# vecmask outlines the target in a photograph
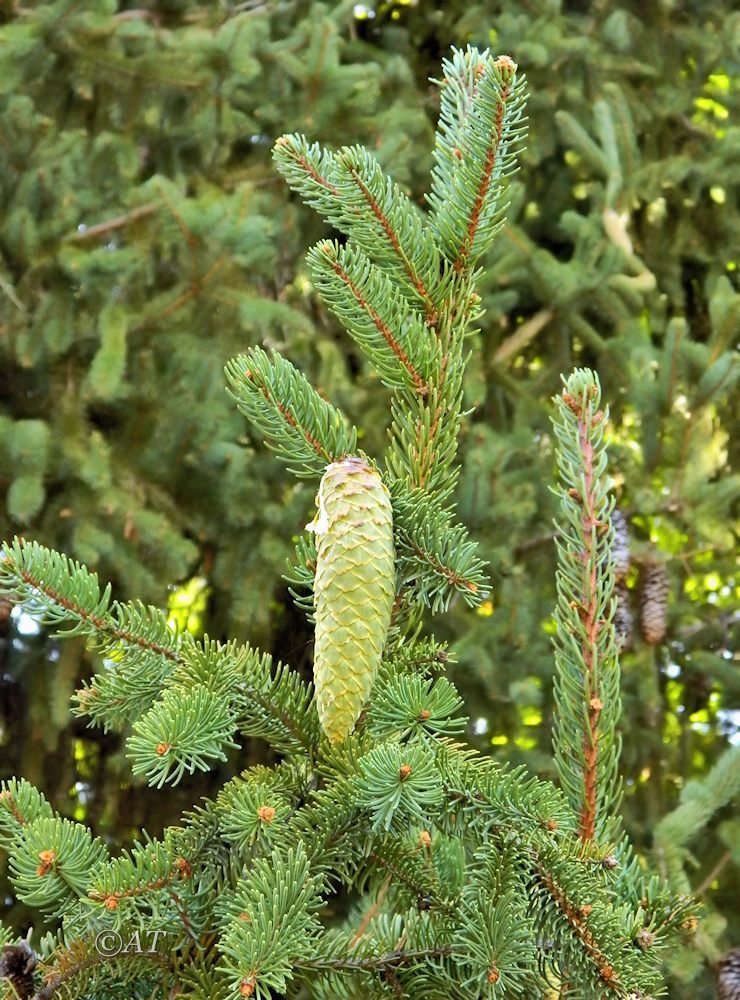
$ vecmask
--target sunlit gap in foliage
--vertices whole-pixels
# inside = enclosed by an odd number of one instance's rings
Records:
[[[168,600],[167,609],[168,613],[167,624],[177,632],[187,631],[194,636],[200,636],[204,629],[204,618],[211,590],[206,578],[197,575],[180,586],[173,588]]]

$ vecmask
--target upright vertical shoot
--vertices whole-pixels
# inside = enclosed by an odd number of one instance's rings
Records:
[[[456,474],[454,463],[461,418],[464,335],[478,314],[479,299],[474,290],[476,265],[502,225],[506,179],[514,171],[525,130],[524,79],[511,59],[468,48],[444,62],[440,123],[435,150],[429,215],[426,219],[363,147],[346,147],[331,153],[297,135],[282,136],[275,145],[276,165],[291,186],[350,240],[342,246],[324,240],[308,256],[316,284],[333,310],[395,391],[390,449],[386,459],[387,478],[446,499],[453,489]]]
[[[279,137],[274,148],[276,167],[305,202],[317,209],[345,239],[320,241],[307,255],[315,286],[392,392],[389,444],[378,467],[392,498],[398,589],[393,621],[407,620],[425,607],[443,611],[455,591],[471,604],[479,603],[487,580],[464,527],[454,522],[453,493],[457,476],[455,459],[462,418],[466,338],[481,309],[475,288],[478,263],[501,227],[507,177],[513,172],[525,133],[525,82],[512,60],[468,47],[444,63],[441,116],[427,217],[383,171],[370,152],[357,145],[328,151],[296,134]],[[237,404],[287,463],[295,446],[300,460],[288,463],[301,475],[314,476],[332,462],[359,455],[354,434],[340,413],[325,403],[285,360],[252,349],[226,368]],[[314,590],[315,540],[301,539],[293,583],[303,589]],[[333,431],[328,447],[320,447],[329,428]]]
[[[557,401],[558,413],[554,421],[560,476],[561,517],[556,538],[558,554],[555,652],[556,664],[554,753],[560,781],[578,817],[578,834],[583,841],[613,839],[619,825],[614,813],[620,797],[618,770],[620,743],[616,730],[620,714],[619,669],[613,624],[612,503],[607,490],[607,457],[604,442],[605,412],[600,409],[600,385],[590,370],[576,370],[565,383],[565,388]]]

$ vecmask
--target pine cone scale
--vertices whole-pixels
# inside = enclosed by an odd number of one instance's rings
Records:
[[[648,644],[656,645],[663,641],[667,628],[668,577],[665,563],[645,563],[642,568],[640,592],[640,625],[643,637]]]
[[[329,466],[323,478],[317,499],[319,510],[312,527],[317,533],[317,562],[314,587],[316,611],[316,629],[314,655],[314,676],[317,706],[322,726],[331,741],[339,741],[351,733],[367,699],[382,656],[395,594],[395,563],[392,517],[389,495],[377,472],[362,459],[349,458]]]

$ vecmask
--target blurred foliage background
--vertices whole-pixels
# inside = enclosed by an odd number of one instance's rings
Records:
[[[217,637],[247,638],[310,673],[311,631],[281,579],[297,533],[311,516],[313,491],[292,481],[248,430],[224,391],[223,363],[253,342],[280,349],[365,430],[362,446],[372,455],[384,439],[385,390],[317,299],[302,258],[326,228],[292,197],[271,166],[271,145],[282,132],[299,131],[328,144],[363,143],[421,205],[430,167],[440,62],[452,45],[476,44],[513,55],[530,80],[530,136],[504,231],[487,263],[481,331],[473,338],[458,510],[491,562],[494,590],[477,613],[459,605],[434,628],[456,654],[453,675],[469,706],[472,742],[491,754],[551,775],[551,613],[554,601],[553,452],[548,413],[561,373],[581,364],[596,367],[611,406],[610,451],[617,500],[631,543],[622,593],[625,815],[631,835],[685,891],[698,892],[706,907],[689,949],[668,958],[675,998],[710,996],[718,956],[740,941],[740,783],[740,674],[732,653],[738,590],[733,513],[740,490],[733,388],[740,316],[737,111],[740,15],[730,1],[508,0],[360,4],[249,0],[245,2],[4,0],[0,4],[0,533],[22,533],[85,562],[113,583],[117,594],[169,607],[182,624]],[[115,841],[160,828],[223,780],[218,773],[161,794],[133,786],[116,738],[85,730],[69,718],[68,697],[92,667],[79,645],[40,634],[23,608],[0,607],[0,777],[21,774],[44,789],[55,804]],[[29,915],[7,894],[3,916],[23,928]],[[264,747],[248,746],[233,767],[262,760]]]

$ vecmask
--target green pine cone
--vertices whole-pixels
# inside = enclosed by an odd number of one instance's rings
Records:
[[[308,529],[315,531],[317,538],[317,561],[314,586],[315,622],[314,677],[318,712],[323,730],[332,742],[339,742],[351,733],[369,694],[379,666],[389,626],[395,594],[395,568],[392,515],[389,494],[378,473],[362,458],[350,457],[327,466],[317,496],[318,514]]]

